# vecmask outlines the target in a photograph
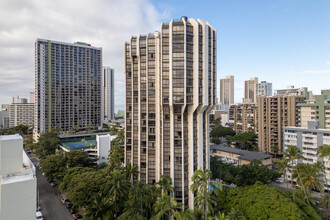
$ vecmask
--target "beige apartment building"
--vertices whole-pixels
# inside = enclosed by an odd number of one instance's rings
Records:
[[[258,141],[259,151],[270,153],[273,153],[271,149],[272,146],[277,145],[280,153],[283,151],[283,136],[282,131],[283,127],[290,126],[297,126],[299,123],[299,113],[297,105],[299,103],[303,103],[306,97],[298,96],[291,96],[275,95],[277,96],[265,97],[258,97]]]
[[[216,61],[217,55],[216,44],[216,30],[208,23],[199,19],[182,17],[181,19],[162,24],[160,32],[132,37],[130,42],[125,44],[126,116],[125,163],[131,162],[133,166],[138,166],[139,172],[137,179],[144,183],[152,184],[160,180],[162,175],[172,178],[175,195],[178,201],[183,203],[185,207],[194,208],[193,195],[190,190],[191,178],[195,170],[209,168],[209,112],[216,101]]]
[[[234,104],[236,105],[231,105],[229,111],[229,127],[233,129],[236,133],[240,133],[249,132],[257,133],[257,124],[258,108],[256,104]]]
[[[34,103],[14,103],[10,105],[9,110],[9,127],[14,127],[20,125],[24,125],[30,127],[28,128],[32,128],[34,125]]]
[[[234,76],[230,75],[232,76],[226,76],[226,78],[222,79],[220,79],[220,104],[229,105],[234,104]]]
[[[258,83],[258,78],[256,77],[252,78],[249,79],[251,80],[245,80],[244,83],[244,95],[243,102],[244,104],[253,103],[257,103],[257,94],[256,87]]]

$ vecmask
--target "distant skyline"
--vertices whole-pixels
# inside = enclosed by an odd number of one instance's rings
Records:
[[[68,42],[82,41],[90,43],[94,46],[103,48],[103,64],[115,69],[115,110],[124,109],[124,42],[129,40],[131,36],[148,33],[160,30],[161,22],[168,22],[172,19],[178,19],[182,16],[197,18],[207,21],[217,30],[218,54],[217,66],[218,74],[217,84],[218,88],[217,96],[219,99],[219,79],[229,75],[235,75],[235,102],[242,102],[244,81],[253,77],[258,77],[260,81],[273,82],[273,90],[286,88],[289,84],[298,87],[307,87],[315,94],[320,94],[321,89],[330,89],[330,1],[324,0],[315,1],[299,0],[276,0],[271,1],[255,0],[248,1],[242,0],[224,1],[191,1],[127,0],[115,1],[101,0],[95,1],[91,0],[53,1],[34,0],[30,1],[18,0],[1,0],[0,7],[0,104],[10,103],[12,96],[30,97],[28,93],[34,89],[34,41],[39,38]]]

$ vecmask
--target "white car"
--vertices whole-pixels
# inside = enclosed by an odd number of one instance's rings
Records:
[[[39,211],[37,212],[36,213],[36,219],[39,220],[43,220],[43,216],[41,212]]]

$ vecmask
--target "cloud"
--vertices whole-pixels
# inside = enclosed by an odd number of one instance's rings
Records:
[[[330,65],[330,61],[327,61],[326,64]]]
[[[320,74],[329,74],[330,72],[330,70],[310,70],[306,71],[302,71],[301,74],[311,75]]]
[[[84,41],[90,43],[94,46],[103,48],[103,65],[110,66],[115,69],[115,74],[116,84],[115,93],[116,109],[124,109],[124,42],[129,41],[131,36],[137,36],[141,34],[146,34],[160,29],[161,20],[168,15],[160,12],[147,0],[69,0],[71,1],[63,0],[52,1],[36,0],[31,1],[19,0],[0,0],[0,103],[10,102],[11,96],[18,95],[28,97],[29,93],[34,87],[34,43],[37,38],[49,39],[66,42]]]

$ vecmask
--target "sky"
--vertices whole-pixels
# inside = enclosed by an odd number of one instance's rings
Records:
[[[124,109],[124,41],[129,41],[131,36],[150,33],[160,29],[161,22],[168,22],[172,19],[178,19],[182,16],[202,19],[210,23],[217,31],[217,73],[219,88],[219,79],[229,75],[235,75],[235,102],[241,102],[243,95],[244,81],[252,77],[258,77],[260,81],[273,82],[273,90],[285,88],[288,84],[297,87],[307,87],[315,94],[320,94],[321,89],[330,89],[330,0],[324,0],[311,1],[307,0],[208,0],[200,1],[190,0],[81,0],[0,0],[0,103],[10,103],[13,96],[29,97],[29,92],[34,90],[34,43],[37,38],[49,39],[66,42],[84,41],[103,49],[103,64],[115,68],[115,110]]]

